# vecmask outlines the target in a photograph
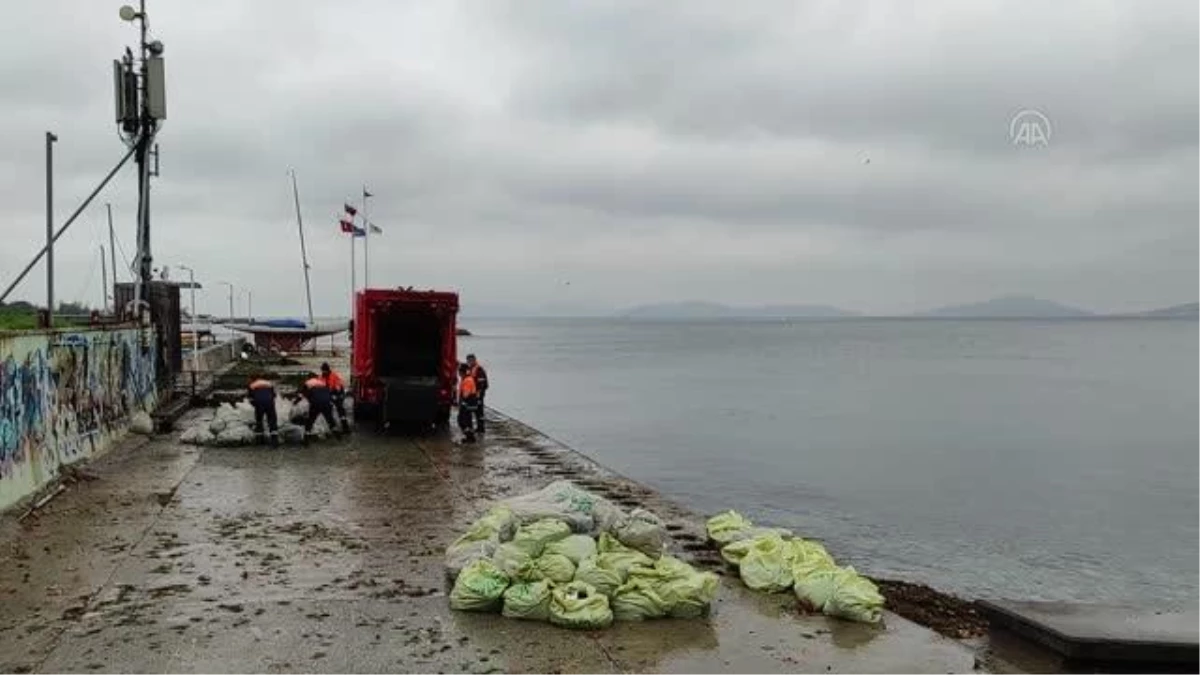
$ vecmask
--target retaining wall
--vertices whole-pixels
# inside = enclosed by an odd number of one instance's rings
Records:
[[[72,331],[29,331],[0,333],[0,510],[32,494],[54,479],[64,465],[101,454],[126,433],[132,413],[141,410],[150,411],[156,403],[154,335],[145,336],[136,328],[103,328]]]
[[[238,337],[231,340],[219,343],[197,350],[194,354],[189,351],[182,357],[181,372],[188,373],[194,370],[199,373],[212,373],[235,360],[245,347],[247,338]]]

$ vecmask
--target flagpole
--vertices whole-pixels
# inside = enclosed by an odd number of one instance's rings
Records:
[[[350,267],[351,273],[350,296],[350,316],[353,320],[355,312],[356,283],[356,266],[355,243],[356,237],[352,229],[349,236],[350,242]]]
[[[370,227],[368,219],[367,199],[371,196],[364,183],[363,190],[363,199],[362,206],[363,224],[365,232],[364,239],[364,287],[370,287],[369,276],[369,249]]]

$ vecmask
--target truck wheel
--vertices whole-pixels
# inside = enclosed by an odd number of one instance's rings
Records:
[[[379,415],[379,409],[378,404],[365,402],[361,403],[356,403],[353,409],[353,416],[356,423],[370,422],[378,419]]]
[[[448,430],[450,426],[451,411],[449,407],[439,408],[434,421],[435,429],[440,432]]]

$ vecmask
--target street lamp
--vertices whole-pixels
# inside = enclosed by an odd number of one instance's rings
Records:
[[[218,281],[217,283],[228,287],[228,301],[229,313],[228,318],[231,323],[234,319],[234,285],[229,282],[223,281]]]
[[[198,371],[198,357],[197,352],[199,347],[198,336],[198,331],[195,298],[195,290],[196,286],[194,276],[194,270],[189,266],[178,264],[177,267],[189,273],[190,305],[190,314],[192,330],[192,346],[193,378]]]

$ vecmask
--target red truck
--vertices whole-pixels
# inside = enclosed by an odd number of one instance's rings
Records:
[[[459,303],[458,293],[399,289],[365,289],[357,293],[354,319],[351,325],[352,340],[351,384],[354,397],[354,414],[356,421],[373,421],[384,427],[390,424],[448,428],[457,374],[457,355],[456,322]]]

